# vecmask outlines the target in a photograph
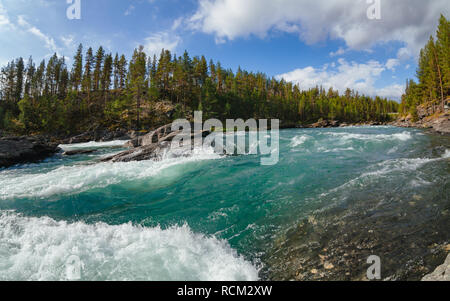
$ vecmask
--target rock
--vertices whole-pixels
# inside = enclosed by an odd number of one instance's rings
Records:
[[[450,134],[450,117],[444,115],[433,122],[432,125],[433,129],[437,132],[443,134]]]
[[[171,125],[166,125],[159,128],[145,135],[140,137],[136,137],[128,142],[125,146],[130,147],[137,147],[150,145],[158,142],[163,138],[167,136],[172,133],[173,133],[172,129],[172,125],[170,124]]]
[[[432,273],[427,275],[422,278],[422,281],[450,281],[450,253],[444,263],[444,264],[436,268],[436,270]]]
[[[160,156],[162,155],[164,150],[170,148],[170,142],[163,142],[162,143],[158,143],[146,146],[143,146],[122,152],[113,156],[102,159],[102,162],[128,162],[135,161],[152,160],[156,160],[161,158]]]
[[[422,119],[433,114],[433,107],[428,105],[421,105],[417,107],[417,114],[419,119]]]
[[[311,125],[310,124],[310,128],[324,128],[335,127],[339,127],[340,124],[339,121],[331,120],[322,120],[322,119],[318,121],[318,122]]]
[[[56,144],[47,142],[45,139],[37,137],[12,137],[8,138],[0,138],[0,167],[9,167],[21,163],[27,163],[40,161],[54,154],[60,150]]]
[[[140,138],[134,139],[127,144],[128,147],[134,147],[131,149],[120,153],[113,156],[102,159],[103,162],[124,162],[150,160],[160,160],[164,154],[172,145],[171,143],[176,136],[181,134],[183,131],[172,131],[171,125],[166,125]],[[181,146],[177,151],[177,156],[183,156],[189,153],[193,149],[194,143],[191,143],[191,147],[187,146]],[[201,136],[203,138],[209,135],[210,131],[204,131],[197,133],[189,135],[192,142],[195,137]]]
[[[88,154],[96,152],[98,150],[94,150],[93,149],[89,150],[79,150],[67,151],[62,154],[66,156],[71,156],[83,154]]]

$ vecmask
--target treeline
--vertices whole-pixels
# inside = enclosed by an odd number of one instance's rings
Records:
[[[450,96],[450,22],[441,14],[438,28],[436,34],[436,38],[430,36],[429,41],[420,52],[417,73],[418,84],[413,80],[408,80],[405,93],[402,98],[402,101],[399,109],[403,116],[410,114],[417,119],[417,107],[422,104],[426,103],[430,105],[434,113],[444,111],[445,100]]]
[[[169,109],[168,119],[191,117],[194,110],[202,110],[204,117],[224,120],[228,118],[278,118],[285,124],[311,123],[321,118],[338,120],[344,122],[385,121],[389,119],[389,113],[398,111],[398,103],[377,97],[373,99],[348,89],[341,96],[336,90],[319,87],[302,91],[298,85],[268,77],[262,73],[253,73],[238,69],[236,73],[229,69],[224,69],[220,63],[208,62],[204,56],[191,58],[187,52],[180,56],[172,55],[170,51],[164,49],[158,57],[147,57],[142,46],[135,50],[129,62],[124,55],[106,53],[102,46],[95,53],[91,47],[85,52],[80,44],[69,71],[64,57],[54,56],[37,64],[30,57],[26,63],[22,58],[14,60],[0,70],[0,128],[12,132],[66,134],[84,131],[95,125],[113,128],[141,129],[158,125],[159,103]]]

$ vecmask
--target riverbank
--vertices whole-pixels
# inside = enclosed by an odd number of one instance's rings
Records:
[[[0,168],[8,167],[22,163],[26,163],[37,162],[55,154],[60,150],[57,143],[48,142],[44,137],[29,137],[23,136],[21,137],[8,137],[0,138]]]
[[[417,107],[417,118],[415,118],[411,115],[401,117],[397,120],[389,124],[391,125],[400,127],[426,129],[442,135],[450,135],[450,111],[447,107],[443,112],[432,113],[434,112],[433,107],[425,104]]]

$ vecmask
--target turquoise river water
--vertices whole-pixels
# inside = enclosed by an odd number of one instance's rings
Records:
[[[429,135],[419,130],[388,127],[354,127],[331,129],[293,129],[280,131],[280,162],[273,166],[261,166],[259,155],[225,157],[210,151],[198,152],[189,157],[175,158],[168,154],[160,162],[99,163],[98,159],[121,150],[122,141],[68,145],[60,146],[65,150],[99,148],[97,153],[67,157],[59,154],[41,163],[22,165],[0,170],[0,280],[64,280],[66,274],[65,263],[70,256],[77,256],[82,263],[81,280],[254,280],[271,278],[273,259],[283,235],[300,221],[325,208],[341,204],[356,196],[358,202],[365,202],[365,197],[379,201],[392,200],[393,195],[405,197],[409,201],[428,197],[441,198],[439,205],[448,210],[450,145],[448,138]],[[442,234],[448,239],[448,232]]]

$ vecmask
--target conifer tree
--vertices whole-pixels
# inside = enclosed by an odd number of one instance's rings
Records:
[[[83,48],[82,44],[80,44],[77,50],[77,52],[74,58],[74,60],[71,78],[72,84],[75,91],[79,91],[82,82],[83,74],[83,53],[82,55]]]
[[[100,89],[100,84],[102,72],[102,66],[104,58],[105,53],[102,46],[100,46],[95,56],[95,63],[93,77],[93,87],[94,91],[99,91]]]
[[[94,62],[93,51],[90,47],[87,51],[84,69],[83,82],[83,91],[88,93],[89,95],[92,89],[92,70]]]

